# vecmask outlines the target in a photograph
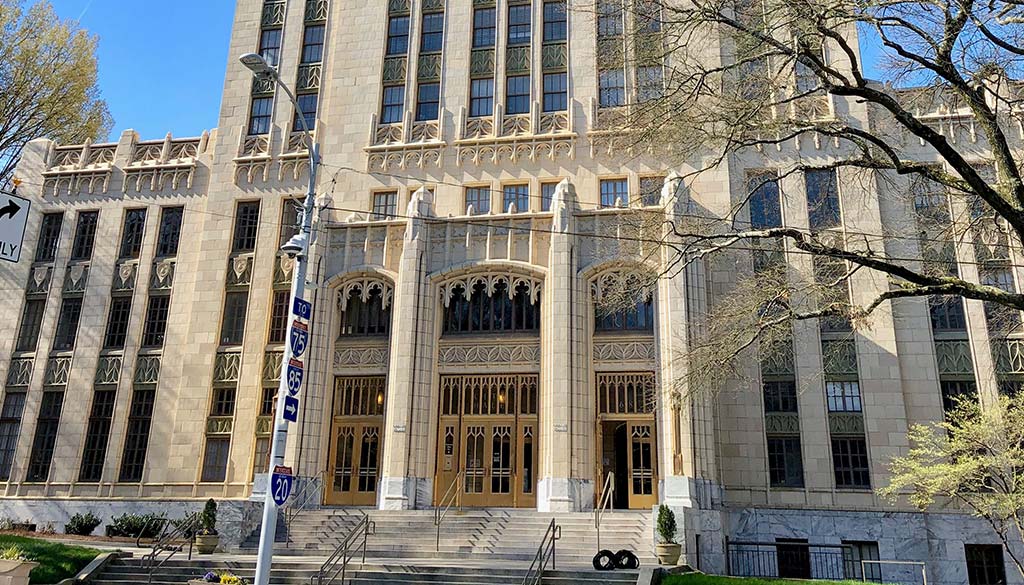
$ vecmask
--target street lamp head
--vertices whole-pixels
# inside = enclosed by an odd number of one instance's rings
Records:
[[[241,56],[238,60],[245,66],[255,75],[259,77],[275,77],[277,74],[276,70],[271,66],[266,61],[261,55],[254,53],[248,53]]]
[[[305,246],[306,238],[304,234],[300,233],[290,238],[288,242],[281,246],[281,251],[285,253],[289,258],[294,258],[303,252]]]

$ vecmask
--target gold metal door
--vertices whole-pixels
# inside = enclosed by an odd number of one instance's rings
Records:
[[[629,509],[648,509],[658,503],[657,494],[657,473],[654,422],[631,422],[627,425],[629,442],[628,458],[629,480]]]
[[[325,504],[330,505],[350,505],[367,506],[375,504],[379,473],[381,430],[379,423],[342,423],[336,422],[333,426],[331,449],[332,456],[328,470],[325,495]]]
[[[325,477],[324,504],[329,505],[371,506],[376,504],[382,449],[382,425],[385,394],[385,377],[336,377],[331,437]]]
[[[464,472],[462,500],[463,505],[471,507],[507,507],[515,505],[514,482],[514,459],[515,438],[512,425],[501,422],[474,422],[463,425],[463,448],[461,460]]]

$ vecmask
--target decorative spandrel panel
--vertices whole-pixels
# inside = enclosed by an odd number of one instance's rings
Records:
[[[65,386],[68,382],[72,365],[72,357],[56,357],[47,359],[46,369],[44,376],[44,386]]]
[[[434,271],[471,262],[492,261],[497,260],[521,262],[538,266],[546,266],[548,259],[548,249],[550,237],[545,231],[552,229],[549,217],[517,217],[513,215],[493,216],[471,216],[463,223],[456,221],[434,222],[430,224],[429,269]]]
[[[858,372],[856,349],[854,339],[844,340],[822,341],[822,357],[825,374],[843,376],[856,376]]]
[[[1000,374],[1024,374],[1024,340],[1011,339],[1013,340],[995,341],[996,367],[996,371]]]
[[[951,341],[934,341],[939,374],[956,375],[973,375],[973,363],[970,346],[968,340],[955,340]]]
[[[119,383],[122,364],[123,360],[121,356],[101,356],[98,365],[95,377],[95,383],[98,385],[112,385]]]
[[[12,359],[10,362],[6,382],[7,387],[19,387],[28,386],[31,381],[34,360],[30,358],[23,358],[19,359]]]
[[[377,267],[392,271],[397,271],[404,239],[405,224],[391,221],[366,221],[365,214],[359,214],[363,217],[351,217],[352,226],[333,228],[330,232],[330,241],[328,249],[329,274],[341,274],[357,268]]]

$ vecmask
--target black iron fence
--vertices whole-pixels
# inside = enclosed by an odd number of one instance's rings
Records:
[[[861,579],[860,565],[855,559],[852,548],[848,545],[811,544],[806,542],[780,539],[774,542],[733,541],[726,539],[726,552],[727,574],[731,576],[830,580]]]

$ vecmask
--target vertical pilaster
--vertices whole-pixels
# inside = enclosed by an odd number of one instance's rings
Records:
[[[572,457],[574,441],[578,440],[578,426],[588,424],[584,417],[574,416],[574,403],[579,400],[580,385],[575,374],[584,353],[575,351],[580,333],[576,326],[578,307],[585,304],[579,296],[574,258],[574,212],[576,208],[576,194],[574,186],[566,179],[556,187],[553,204],[554,213],[549,254],[549,271],[543,292],[544,317],[542,336],[540,419],[541,438],[540,465],[537,505],[538,511],[553,512],[582,510],[592,506],[594,489],[593,479],[574,474]],[[592,436],[593,428],[591,423],[581,436]]]
[[[413,444],[428,444],[431,431],[428,400],[432,386],[433,332],[433,319],[429,318],[431,293],[425,269],[427,226],[424,218],[432,215],[430,193],[422,187],[413,194],[407,212],[409,216],[395,289],[393,314],[394,334],[391,338],[387,401],[384,420],[383,447],[378,503],[379,509],[411,509],[431,493],[431,479],[422,469],[414,470]]]

